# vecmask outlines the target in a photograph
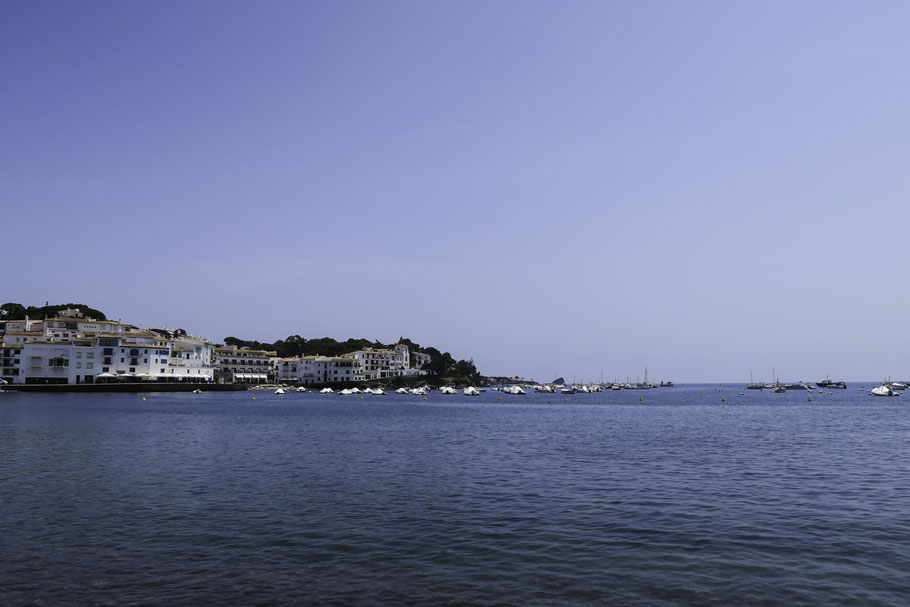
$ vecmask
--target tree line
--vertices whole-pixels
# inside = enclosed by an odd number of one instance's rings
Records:
[[[27,317],[31,319],[40,320],[47,318],[53,318],[60,312],[69,308],[79,309],[85,316],[97,320],[107,320],[105,314],[84,304],[70,303],[53,305],[37,306],[30,306],[26,307],[19,303],[8,302],[0,305],[0,320],[23,320]]]

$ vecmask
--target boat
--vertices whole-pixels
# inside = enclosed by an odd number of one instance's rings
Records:
[[[537,385],[533,387],[535,392],[548,393],[555,393],[556,391],[555,387],[551,385]]]
[[[758,384],[754,383],[754,381],[751,372],[750,375],[750,383],[746,386],[747,388],[748,389],[758,390],[762,390],[766,387],[762,384]]]
[[[660,383],[660,387],[674,387],[674,383],[671,381],[661,381]]]
[[[907,389],[907,385],[905,383],[899,382],[888,382],[888,386],[893,390],[896,391],[902,391]]]
[[[351,389],[346,388],[337,393],[340,395],[350,395],[354,393]]]
[[[869,394],[876,396],[899,396],[899,392],[894,391],[887,383],[871,390]]]
[[[398,394],[406,394],[408,393],[408,389],[404,387],[401,387],[394,391]]]
[[[819,388],[825,388],[846,389],[846,385],[844,381],[837,381],[831,380],[830,376],[826,376],[826,379],[815,383]]]
[[[334,392],[332,388],[328,387],[327,387],[320,390],[320,394],[330,394]]]
[[[422,387],[415,388],[411,390],[410,391],[411,394],[420,396],[424,396],[428,395],[429,391],[428,387],[424,386]]]
[[[386,395],[386,393],[382,388],[378,387],[371,389],[368,388],[366,391],[373,395]]]
[[[479,396],[480,392],[476,387],[470,386],[471,387],[464,388],[463,392],[465,396]]]
[[[577,389],[573,386],[574,387],[570,387],[562,388],[560,391],[564,394],[575,394]]]
[[[809,391],[814,390],[814,387],[809,384],[802,382],[797,383],[785,384],[784,383],[784,387],[788,390],[805,390]]]
[[[611,390],[615,391],[619,391],[622,389],[621,385],[617,384],[613,384],[611,387]]]
[[[521,387],[517,385],[507,387],[502,391],[507,394],[518,395],[523,395],[527,392],[521,388]]]
[[[440,389],[441,393],[445,395],[455,395],[457,394],[457,390],[449,386],[445,386]]]
[[[301,393],[306,392],[307,390],[305,387],[301,386],[300,386],[296,388],[296,392]]]
[[[279,388],[274,391],[274,394],[278,395],[282,395],[286,394],[286,392],[283,388]]]
[[[192,393],[193,394],[201,394],[203,393],[202,390],[197,388],[198,389],[193,390]]]

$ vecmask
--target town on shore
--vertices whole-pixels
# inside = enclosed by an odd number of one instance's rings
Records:
[[[124,322],[92,318],[86,314],[84,307],[72,307],[54,311],[53,318],[0,320],[0,380],[11,385],[56,385],[141,384],[190,384],[199,387],[216,384],[247,385],[282,383],[301,385],[341,385],[399,378],[427,376],[432,356],[405,343],[399,343],[389,348],[366,347],[336,356],[315,355],[281,358],[276,351],[234,345],[217,345],[208,339],[179,330],[144,328]]]

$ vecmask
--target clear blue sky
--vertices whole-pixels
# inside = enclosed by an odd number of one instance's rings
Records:
[[[178,327],[218,340],[229,335],[271,341],[291,334],[395,340],[400,334],[475,361],[485,373],[593,378],[643,375],[684,381],[769,379],[772,364],[784,379],[910,377],[907,350],[907,229],[910,224],[910,2],[605,2],[389,2],[43,2],[7,0],[0,5],[0,196],[4,266],[0,300],[34,304],[80,301],[137,324]]]

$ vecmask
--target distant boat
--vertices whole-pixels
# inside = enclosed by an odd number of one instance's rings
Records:
[[[456,391],[453,387],[447,386],[443,386],[440,390],[442,394],[447,395],[456,395],[457,393],[457,389]]]
[[[476,387],[470,386],[471,387],[464,388],[463,392],[465,396],[479,396],[480,392]]]
[[[320,394],[330,394],[334,392],[332,388],[328,387],[327,387],[320,390]]]
[[[814,389],[814,387],[806,383],[801,382],[799,383],[784,384],[784,387],[788,390],[805,390],[810,391]]]
[[[191,392],[194,394],[202,394],[202,390],[197,388]]]
[[[887,385],[895,391],[902,391],[907,389],[907,385],[901,382],[888,382],[888,384]]]
[[[674,383],[671,381],[661,381],[660,383],[660,387],[674,387]]]
[[[401,387],[394,391],[398,394],[406,394],[408,393],[408,389],[404,387]]]
[[[837,381],[831,380],[830,376],[826,376],[826,379],[816,383],[817,386],[821,388],[825,388],[846,389],[846,385],[844,381]]]
[[[274,391],[274,394],[278,395],[282,395],[286,394],[286,392],[283,388],[279,388]]]
[[[556,390],[554,386],[550,385],[536,385],[534,388],[535,392],[550,393],[555,393]]]
[[[527,392],[521,388],[521,387],[517,385],[513,385],[508,387],[503,390],[504,393],[515,395],[523,395]]]
[[[879,396],[897,396],[900,394],[894,390],[888,384],[884,384],[876,388],[874,388],[870,391],[870,395]]]
[[[564,394],[574,394],[576,393],[576,389],[573,385],[573,387],[569,387],[561,388],[561,392]]]
[[[301,393],[306,392],[307,390],[305,387],[301,386],[300,386],[296,388],[296,392]]]
[[[762,390],[766,387],[762,384],[758,384],[754,383],[751,372],[750,374],[750,382],[747,386],[747,389],[760,390]]]

